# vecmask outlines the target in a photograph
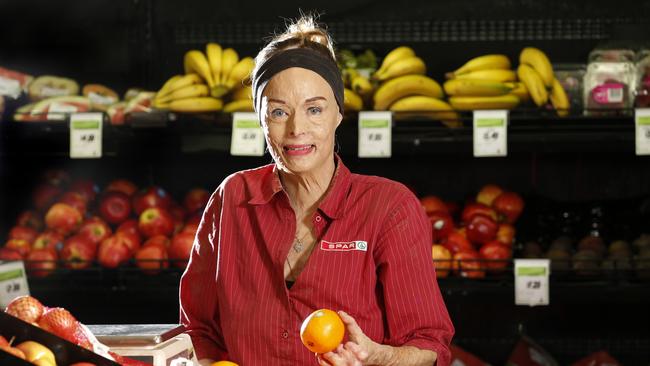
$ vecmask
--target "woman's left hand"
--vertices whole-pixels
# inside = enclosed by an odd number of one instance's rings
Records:
[[[344,344],[340,344],[336,350],[317,356],[319,365],[324,366],[359,366],[367,364],[366,362],[375,358],[376,354],[380,349],[380,345],[374,342],[366,336],[358,325],[355,319],[343,311],[339,311],[338,313],[345,325],[348,335],[349,341]]]

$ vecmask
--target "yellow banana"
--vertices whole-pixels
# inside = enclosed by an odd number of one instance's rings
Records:
[[[517,80],[516,72],[512,70],[498,69],[491,69],[489,70],[480,70],[467,73],[459,75],[454,78],[459,79],[486,80],[504,82],[509,81],[513,81]]]
[[[169,105],[169,110],[176,112],[194,113],[201,112],[215,112],[221,110],[223,106],[222,100],[210,97],[199,97],[197,98],[189,98],[171,101]]]
[[[359,76],[359,74],[357,70],[353,68],[344,68],[342,71],[342,75],[345,87],[350,87],[352,81],[355,77]]]
[[[193,84],[177,90],[169,94],[168,96],[156,99],[160,103],[167,103],[176,100],[208,96],[209,95],[209,91],[208,87],[204,84]]]
[[[569,115],[570,102],[566,93],[563,87],[558,80],[554,78],[549,98],[556,111],[559,116],[563,117]]]
[[[170,102],[160,102],[160,100],[158,99],[154,99],[152,103],[152,106],[157,109],[169,109]]]
[[[548,99],[548,93],[543,81],[542,80],[540,75],[530,66],[526,64],[521,64],[517,70],[517,74],[519,78],[525,85],[534,102],[538,106],[542,106],[547,103]]]
[[[470,60],[458,69],[453,72],[448,74],[448,78],[450,78],[471,72],[480,70],[501,69],[510,69],[511,66],[510,61],[507,56],[499,54],[491,54],[477,57]]]
[[[444,90],[448,95],[457,96],[495,96],[507,94],[513,89],[501,82],[487,80],[473,79],[452,79],[447,81],[443,84]]]
[[[255,64],[253,57],[244,57],[233,67],[224,84],[228,89],[232,89],[234,87],[243,85],[243,81],[247,80],[250,76]]]
[[[417,96],[409,96],[398,100],[390,106],[390,110],[394,112],[400,112],[409,116],[425,116],[431,118],[449,122],[459,120],[459,116],[448,103],[439,99],[427,96],[415,95]]]
[[[213,79],[211,70],[206,57],[201,51],[195,50],[190,50],[185,54],[184,61],[185,74],[195,73],[202,77],[206,82],[209,87],[213,87],[215,84],[215,80]]]
[[[401,59],[407,58],[415,56],[415,53],[413,49],[407,46],[401,46],[394,49],[387,54],[382,63],[380,67],[375,73],[382,73],[386,71],[393,63]]]
[[[365,96],[371,94],[373,90],[373,87],[369,79],[361,75],[356,74],[358,75],[351,79],[351,89],[356,93],[360,95]]]
[[[379,73],[375,73],[374,77],[379,81],[383,81],[391,79],[397,77],[410,74],[417,74],[424,75],[426,72],[426,66],[423,60],[415,55],[411,57],[398,60],[393,63],[387,68],[385,72]]]
[[[234,100],[252,100],[252,88],[249,86],[245,86],[241,88],[236,88],[233,92],[231,96],[233,101]]]
[[[220,45],[216,43],[208,43],[206,46],[206,53],[208,62],[210,67],[211,73],[216,84],[220,80],[221,72],[222,53],[222,49]]]
[[[457,96],[449,98],[449,102],[454,109],[462,111],[494,109],[513,109],[520,103],[519,98],[511,94],[506,94],[508,95],[481,97],[467,96]]]
[[[404,97],[412,95],[421,95],[439,99],[443,97],[442,89],[436,81],[424,75],[405,75],[390,80],[382,84],[374,94],[374,110],[385,110],[396,101]]]
[[[526,64],[533,68],[539,75],[544,84],[547,88],[551,88],[553,85],[554,74],[552,66],[546,54],[542,51],[533,47],[525,47],[520,54],[520,64]]]
[[[344,110],[360,111],[363,107],[363,102],[360,96],[353,91],[349,89],[345,88],[344,91]]]
[[[223,49],[222,57],[221,68],[221,75],[218,80],[217,84],[226,84],[229,76],[232,70],[238,62],[239,58],[238,54],[235,50],[231,48]]]
[[[506,82],[504,84],[511,88],[510,94],[516,95],[520,100],[523,104],[523,102],[528,102],[530,99],[530,95],[528,91],[528,90],[523,82]]]
[[[168,80],[163,86],[156,96],[157,100],[163,98],[175,91],[188,86],[201,83],[203,80],[199,75],[195,73],[190,73],[192,74],[183,75],[179,77],[173,77]]]
[[[235,100],[228,103],[224,105],[223,110],[224,113],[243,112],[250,112],[254,111],[253,104],[252,100]]]
[[[173,84],[183,77],[183,75],[174,75],[164,83],[160,90],[158,91],[157,95],[160,95],[164,96],[168,91]]]

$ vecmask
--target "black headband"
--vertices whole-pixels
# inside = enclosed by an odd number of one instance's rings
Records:
[[[340,71],[335,61],[322,55],[318,51],[308,48],[295,48],[283,51],[267,59],[258,69],[252,80],[252,88],[254,105],[258,113],[260,113],[261,107],[261,95],[269,80],[278,73],[288,68],[297,67],[308,69],[315,72],[325,79],[331,87],[341,114],[343,114],[344,96],[344,87]]]

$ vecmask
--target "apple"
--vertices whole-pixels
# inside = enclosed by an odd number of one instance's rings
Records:
[[[420,199],[421,204],[426,213],[429,214],[433,212],[438,211],[448,212],[446,204],[439,198],[435,196],[429,195],[430,196],[425,196]]]
[[[435,243],[432,247],[432,258],[434,262],[437,277],[442,278],[448,276],[450,269],[452,265],[452,254],[448,249],[443,246]]]
[[[73,269],[79,269],[88,268],[92,263],[95,257],[97,245],[86,235],[78,234],[67,239],[60,253],[60,257],[64,262],[65,267]]]
[[[19,349],[18,349],[9,345],[5,345],[7,346],[0,345],[0,350],[4,350],[3,351],[11,354],[14,356],[24,360],[26,359],[25,353]]]
[[[43,181],[54,186],[63,186],[67,185],[70,181],[70,175],[65,171],[61,169],[51,169],[44,172],[43,177]]]
[[[112,191],[104,194],[101,199],[99,205],[99,212],[101,217],[109,223],[114,224],[119,224],[125,221],[130,217],[131,211],[131,201],[128,195],[122,192]]]
[[[173,232],[174,234],[180,232],[184,226],[185,219],[186,215],[186,210],[181,206],[177,204],[173,203],[170,207],[168,211],[172,215],[173,219],[174,228]]]
[[[0,247],[0,261],[18,261],[23,260],[23,257],[20,252],[14,249],[4,247]]]
[[[125,194],[130,197],[134,195],[137,190],[137,186],[132,182],[128,180],[124,179],[116,179],[109,183],[105,190],[107,192],[121,192]]]
[[[10,231],[8,237],[10,239],[21,239],[26,241],[32,244],[38,235],[38,232],[34,229],[30,227],[24,226],[14,226]]]
[[[159,245],[163,247],[163,248],[167,248],[171,245],[171,240],[167,237],[163,235],[156,235],[146,240],[142,246],[143,247],[145,247],[153,245]]]
[[[32,245],[32,249],[49,249],[53,250],[57,252],[61,250],[63,246],[64,236],[56,231],[48,230],[40,234],[39,234]]]
[[[30,251],[25,258],[25,266],[31,276],[38,277],[45,277],[51,274],[57,268],[57,253],[50,249],[37,249]]]
[[[190,257],[194,242],[194,235],[190,233],[185,232],[181,232],[173,237],[170,245],[168,251],[169,257],[173,262],[174,266],[181,268],[185,268]]]
[[[145,274],[157,274],[160,270],[168,267],[168,261],[167,263],[168,256],[166,248],[161,244],[151,244],[138,250],[135,256],[136,264]]]
[[[84,222],[80,228],[78,233],[89,238],[96,247],[100,242],[109,237],[112,233],[110,226],[103,220],[99,217],[92,217]]]
[[[506,223],[513,224],[518,218],[522,212],[524,207],[524,202],[522,198],[516,193],[512,192],[505,192],[500,195],[494,200],[493,205],[494,209],[499,213],[501,217]]]
[[[432,225],[433,241],[438,242],[447,237],[454,229],[454,225],[453,221],[451,217],[447,212],[441,211],[434,211],[428,215]]]
[[[32,228],[38,231],[42,230],[43,226],[43,221],[41,216],[34,211],[30,210],[25,211],[21,212],[17,219],[16,224],[18,226],[24,226]]]
[[[94,347],[92,343],[79,322],[77,322],[77,326],[73,336],[74,340],[73,344],[74,343],[81,347],[89,350],[94,352]],[[81,362],[83,363],[77,363],[73,365],[82,365],[86,364],[91,366],[92,364]]]
[[[54,334],[71,342],[74,342],[74,335],[77,329],[78,323],[72,314],[63,308],[58,307],[56,308],[50,308],[45,311],[38,323],[38,324],[42,329]]]
[[[45,221],[48,228],[55,230],[65,236],[73,232],[78,228],[82,221],[82,217],[79,211],[73,207],[64,203],[55,203],[48,211],[45,217]]]
[[[28,323],[38,322],[43,314],[45,309],[41,302],[32,296],[24,295],[13,299],[8,305],[5,312],[10,315],[20,319]]]
[[[143,211],[140,215],[138,226],[139,231],[146,237],[149,238],[158,235],[164,235],[169,236],[173,233],[174,227],[174,219],[170,213],[166,209],[158,207],[151,207]]]
[[[491,218],[492,220],[497,221],[497,214],[495,210],[490,207],[483,204],[477,203],[468,203],[464,208],[461,215],[461,219],[463,223],[468,224],[474,215],[481,214]]]
[[[199,224],[191,222],[187,222],[181,231],[181,232],[185,232],[195,235],[198,231]]]
[[[127,262],[132,257],[132,251],[127,245],[124,240],[124,236],[118,233],[104,240],[100,245],[98,250],[97,259],[101,266],[108,268],[115,268]]]
[[[501,223],[498,227],[496,238],[497,240],[506,245],[512,247],[514,242],[515,234],[515,229],[512,225],[505,223]]]
[[[485,277],[485,272],[481,263],[480,259],[480,255],[475,251],[465,251],[454,254],[453,259],[453,266],[454,272],[459,273],[461,277],[472,278],[481,278]]]
[[[129,249],[131,253],[131,255],[135,253],[141,246],[141,240],[139,236],[128,232],[119,232],[115,234]]]
[[[476,202],[489,206],[491,206],[495,198],[504,192],[499,186],[492,184],[484,185],[479,192],[476,197]]]
[[[469,222],[466,228],[467,237],[472,243],[479,244],[485,243],[494,239],[496,235],[498,227],[496,222],[489,217],[481,214],[477,214],[472,217]]]
[[[457,230],[449,234],[446,239],[443,245],[446,248],[453,254],[463,251],[470,251],[474,250],[474,248],[467,238],[461,232]]]
[[[43,211],[49,207],[58,197],[62,192],[62,191],[59,187],[47,184],[42,184],[37,187],[34,191],[32,195],[32,200],[35,208],[39,211]]]
[[[87,209],[87,201],[81,193],[69,191],[63,194],[59,200],[59,202],[64,203],[68,205],[77,209],[83,218],[85,216]]]
[[[0,335],[0,347],[5,347],[10,346],[9,342],[4,337]]]
[[[511,248],[497,240],[493,240],[485,244],[480,248],[479,252],[482,258],[486,260],[485,267],[492,271],[505,269],[508,265],[508,260],[512,257],[512,253]]]
[[[120,224],[116,231],[116,233],[123,232],[127,232],[139,237],[140,237],[140,233],[138,229],[138,220],[136,219],[130,219]]]
[[[88,203],[92,202],[95,198],[99,191],[99,187],[91,180],[87,179],[75,179],[69,187],[69,190],[73,192],[79,193],[84,199]]]
[[[162,208],[168,208],[171,203],[171,198],[166,191],[159,187],[153,186],[146,189],[140,191],[133,196],[133,201],[132,205],[134,210],[137,215],[141,215],[146,209],[155,207]]]
[[[202,214],[200,213],[196,213],[191,215],[190,215],[188,219],[186,221],[186,225],[194,225],[197,227],[198,227],[202,219]]]
[[[202,211],[206,206],[210,197],[210,193],[206,190],[202,188],[195,188],[187,192],[183,201],[184,208],[186,209],[188,213],[192,213]]]
[[[28,241],[21,239],[9,239],[5,244],[5,248],[14,250],[18,252],[23,258],[31,251],[31,246]]]

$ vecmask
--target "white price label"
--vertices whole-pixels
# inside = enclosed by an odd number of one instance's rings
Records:
[[[65,120],[67,114],[76,113],[78,110],[76,106],[70,104],[57,102],[52,102],[48,108],[48,111],[46,119],[49,120]]]
[[[20,95],[22,90],[19,81],[17,80],[0,76],[0,96],[8,96],[14,98],[12,99],[17,99]]]
[[[257,114],[252,112],[235,112],[233,116],[232,132],[230,152],[232,156],[263,156],[265,149],[265,141],[262,129]]]
[[[514,259],[515,283],[515,304],[533,306],[549,304],[549,289],[550,259]]]
[[[498,157],[507,155],[507,136],[508,114],[508,110],[479,110],[473,112],[473,127],[474,157]]]
[[[392,116],[391,112],[359,111],[358,128],[358,156],[363,158],[378,157],[391,157],[392,151]]]
[[[642,109],[635,109],[635,132],[636,136],[635,140],[636,150],[636,155],[650,155],[650,108],[646,108]]]
[[[12,261],[8,262],[0,263],[0,308],[4,308],[15,298],[21,296],[30,294],[25,272],[23,261]]]
[[[77,113],[70,116],[70,158],[100,158],[102,155],[102,133],[103,115],[100,113]]]

